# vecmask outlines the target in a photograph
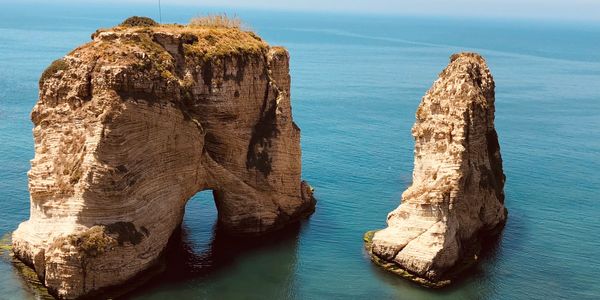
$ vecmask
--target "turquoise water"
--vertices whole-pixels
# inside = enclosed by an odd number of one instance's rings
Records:
[[[600,83],[600,24],[433,18],[237,11],[262,36],[273,45],[285,45],[291,52],[292,93],[294,118],[302,129],[303,175],[315,188],[319,202],[315,213],[309,220],[276,236],[257,241],[233,240],[215,230],[216,209],[209,193],[201,193],[189,202],[182,231],[167,254],[169,266],[165,272],[128,297],[134,299],[565,299],[600,299],[600,262],[596,259],[600,246]],[[457,285],[440,291],[427,290],[373,267],[363,250],[362,235],[367,230],[384,227],[387,213],[399,204],[400,194],[411,182],[413,142],[409,132],[419,100],[446,64],[451,53],[470,49],[484,54],[496,80],[496,119],[507,182],[505,189],[509,218],[501,240],[487,251],[482,263]],[[5,5],[0,12],[0,223],[0,234],[8,233],[28,217],[27,173],[33,150],[29,113],[37,98],[37,80],[43,69],[51,62],[85,41],[97,27],[110,27],[129,15],[155,15],[154,6],[99,7]],[[8,262],[0,262],[0,299],[34,299]],[[203,11],[196,8],[164,7],[163,21],[184,22]]]

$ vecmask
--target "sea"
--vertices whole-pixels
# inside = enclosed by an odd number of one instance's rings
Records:
[[[50,63],[86,41],[97,28],[114,26],[130,15],[150,16],[165,23],[185,23],[197,15],[223,12],[239,18],[272,45],[285,46],[291,54],[292,100],[294,120],[302,130],[303,177],[314,187],[318,202],[315,213],[302,223],[277,234],[251,242],[225,236],[216,225],[217,213],[211,192],[201,192],[188,201],[183,225],[166,254],[166,270],[123,297],[129,299],[521,299],[600,299],[600,75],[600,23],[583,21],[472,18],[335,13],[297,12],[163,5],[160,17],[154,4],[54,4],[50,2],[34,4],[2,3],[0,10],[0,237],[9,234],[30,215],[27,175],[34,154],[30,113],[38,97],[38,78]],[[399,205],[402,192],[411,184],[414,146],[411,129],[419,101],[448,62],[451,54],[462,51],[477,51],[485,57],[496,82],[496,122],[507,181],[505,187],[508,221],[500,238],[486,247],[480,262],[451,287],[437,290],[426,289],[378,268],[367,258],[362,239],[366,231],[385,227],[386,214]],[[11,262],[0,260],[0,299],[38,299],[42,297],[23,280]]]

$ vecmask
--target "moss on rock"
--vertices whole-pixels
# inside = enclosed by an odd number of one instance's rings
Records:
[[[56,299],[50,295],[47,289],[40,280],[37,273],[33,269],[22,262],[12,254],[12,232],[8,232],[0,240],[0,258],[11,264],[14,268],[15,273],[22,282],[24,287],[30,291],[35,299],[44,300],[51,300]]]
[[[4,257],[10,255],[12,251],[12,244],[11,237],[11,233],[6,233],[0,240],[0,256]]]

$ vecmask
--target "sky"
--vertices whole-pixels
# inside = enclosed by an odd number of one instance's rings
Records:
[[[173,5],[202,6],[253,9],[268,9],[294,11],[309,11],[367,13],[403,15],[447,16],[454,17],[482,17],[532,19],[541,19],[593,21],[600,21],[600,0],[161,0],[163,6]],[[94,2],[99,3],[130,3],[155,5],[159,0],[87,0],[86,3]],[[77,2],[81,5],[82,1],[70,0],[56,0],[53,2]],[[21,0],[17,2],[33,2],[41,0]]]

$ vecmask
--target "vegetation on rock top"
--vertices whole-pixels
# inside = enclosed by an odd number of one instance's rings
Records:
[[[132,16],[123,21],[120,25],[120,26],[127,27],[137,27],[135,26],[144,27],[157,26],[160,24],[148,17]]]
[[[234,28],[241,29],[243,25],[241,19],[236,16],[230,17],[225,14],[221,14],[213,15],[209,15],[196,17],[191,19],[189,24],[192,26],[210,27],[219,28]]]
[[[179,34],[183,41],[184,53],[195,57],[200,57],[205,60],[229,55],[250,54],[262,53],[269,46],[265,42],[252,31],[243,29],[243,23],[238,17],[230,17],[223,14],[221,15],[211,15],[193,18],[188,25],[172,24],[159,24],[150,19],[144,22],[138,21],[140,17],[132,17],[126,20],[120,25],[110,30],[121,33],[131,33],[141,35],[147,34],[149,39],[144,38],[133,40],[134,43],[138,43],[146,49],[152,52],[162,52],[166,49],[156,43],[152,36],[157,33],[164,33]]]
[[[191,33],[197,37],[197,41],[191,44],[184,44],[184,50],[186,55],[199,56],[208,59],[222,57],[229,55],[254,54],[263,53],[269,46],[253,32],[243,31],[236,28],[225,28],[197,27],[189,26]]]
[[[236,57],[244,60],[250,56],[262,55],[266,53],[270,46],[252,31],[242,29],[242,21],[236,17],[231,18],[226,15],[209,15],[209,16],[193,18],[188,25],[174,24],[159,24],[148,18],[138,17],[130,17],[119,25],[109,29],[99,29],[91,36],[95,41],[73,51],[69,55],[79,58],[90,57],[97,61],[98,65],[124,65],[134,66],[136,71],[143,71],[147,74],[156,74],[170,81],[178,79],[176,65],[183,62],[175,59],[176,53],[169,52],[162,43],[172,41],[179,44],[180,53],[187,62],[192,64],[219,63],[221,58],[230,57]],[[51,70],[57,69],[51,66]]]
[[[234,58],[238,64],[250,60],[256,60],[267,53],[269,45],[252,31],[242,29],[242,22],[238,17],[230,18],[225,15],[214,15],[192,19],[188,25],[174,24],[160,24],[146,17],[130,17],[115,27],[108,29],[99,29],[92,36],[93,41],[74,50],[68,54],[73,62],[94,65],[96,70],[106,66],[126,67],[126,72],[140,80],[155,80],[159,77],[164,79],[163,88],[168,89],[180,84],[187,89],[193,85],[186,81],[184,69],[196,65],[195,72],[201,72],[205,82],[210,82],[212,66],[222,64],[224,58]],[[56,61],[45,71],[40,80],[40,84],[60,70],[67,69],[71,63],[61,59]],[[79,178],[75,176],[73,181]]]

